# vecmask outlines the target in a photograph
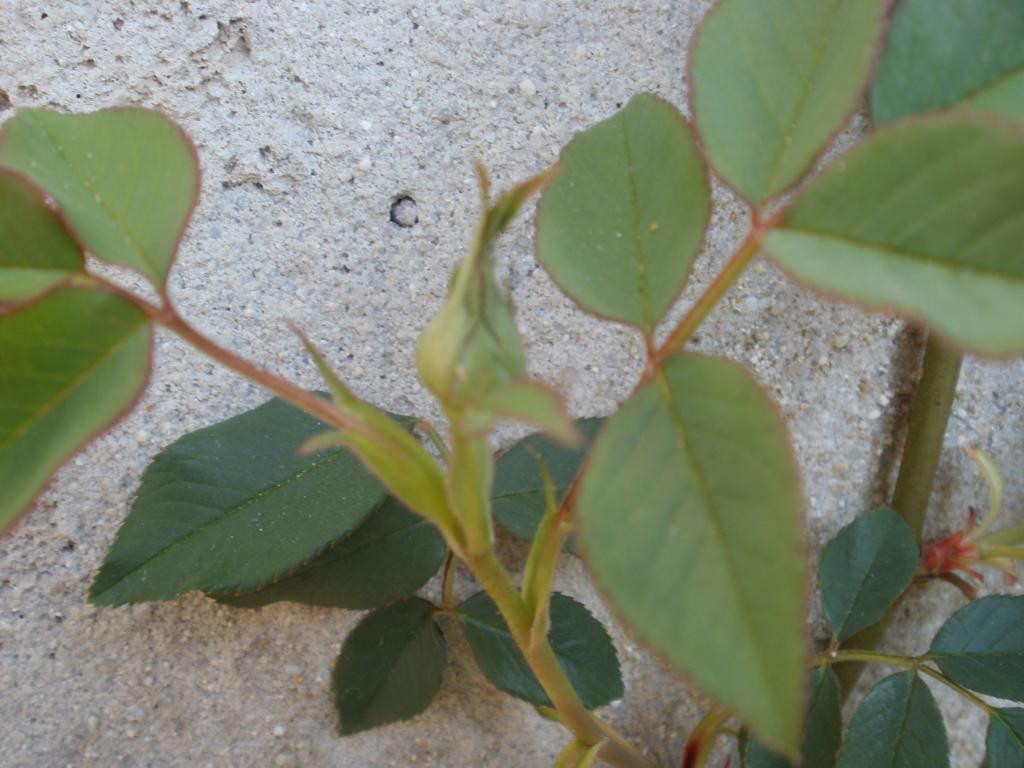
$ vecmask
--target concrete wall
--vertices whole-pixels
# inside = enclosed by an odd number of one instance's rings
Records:
[[[502,186],[548,166],[564,142],[639,91],[655,91],[685,109],[684,50],[709,3],[703,0],[543,2],[539,0],[419,2],[168,0],[5,0],[0,6],[0,121],[21,105],[85,111],[115,104],[150,105],[176,118],[194,138],[202,158],[205,191],[171,283],[185,314],[220,342],[312,387],[318,380],[283,321],[303,325],[357,391],[389,409],[437,416],[437,408],[414,378],[413,349],[417,333],[442,299],[448,274],[470,232],[478,205],[471,161],[482,159]],[[193,594],[175,602],[101,611],[86,606],[86,590],[150,457],[177,436],[259,403],[265,395],[168,337],[160,337],[155,377],[139,411],[65,467],[33,512],[0,546],[0,764],[7,766],[546,766],[565,740],[560,729],[492,690],[476,670],[457,631],[449,632],[452,660],[438,701],[427,713],[409,723],[343,740],[336,738],[328,677],[335,655],[359,614],[279,605],[256,612],[231,611]],[[765,262],[752,270],[701,331],[698,348],[742,359],[780,402],[790,422],[807,492],[807,527],[814,547],[885,495],[894,448],[889,436],[903,421],[917,341],[903,324],[823,302],[791,285]],[[523,221],[504,242],[501,255],[536,374],[565,391],[577,415],[606,414],[630,391],[642,350],[632,332],[585,317],[560,295],[532,259],[530,221]],[[991,453],[1007,472],[1009,508],[1020,522],[1024,489],[1018,470],[1024,449],[1024,365],[967,363],[949,435],[931,532],[961,526],[969,502],[984,502],[982,484],[955,446],[968,439]],[[705,705],[618,630],[615,637],[626,672],[627,697],[607,713],[628,735],[666,763],[677,759],[681,741]],[[719,189],[713,228],[681,307],[696,294],[742,235],[744,209]],[[922,592],[891,636],[894,647],[919,651],[960,597],[937,585]],[[977,766],[983,722],[964,705],[944,699],[956,766]],[[577,560],[567,560],[559,584],[607,617]],[[401,194],[414,198],[418,223],[402,228],[389,220],[391,202]],[[522,545],[505,544],[505,555],[523,558]]]

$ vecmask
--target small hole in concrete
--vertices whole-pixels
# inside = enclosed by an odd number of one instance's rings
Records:
[[[395,197],[390,208],[390,221],[400,227],[405,228],[410,228],[415,225],[418,221],[417,209],[415,200],[409,195],[403,194]]]

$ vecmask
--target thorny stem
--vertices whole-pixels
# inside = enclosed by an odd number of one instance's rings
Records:
[[[954,399],[962,360],[962,352],[951,349],[929,332],[924,355],[921,378],[917,386],[911,408],[910,421],[892,501],[892,506],[908,524],[916,536],[920,537]],[[846,649],[871,650],[882,638],[894,614],[892,610],[882,622],[857,634],[843,644]],[[842,668],[838,675],[842,688],[844,699],[851,693],[863,670],[863,664],[852,664]]]
[[[600,759],[617,768],[653,768],[653,764],[641,755],[618,734],[583,705],[546,638],[531,640],[532,617],[525,603],[493,551],[489,550],[484,553],[466,558],[466,565],[498,607],[513,637],[537,679],[564,721],[567,728],[573,732],[579,742],[586,746],[601,744],[598,754]]]

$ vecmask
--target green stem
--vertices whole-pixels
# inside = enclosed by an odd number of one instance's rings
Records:
[[[441,604],[443,609],[450,610],[455,607],[454,596],[454,592],[455,572],[457,567],[458,561],[451,550],[449,550],[445,561],[441,589]]]
[[[513,637],[538,681],[563,719],[567,728],[573,732],[579,742],[586,746],[601,744],[598,755],[600,759],[617,768],[653,768],[653,764],[641,755],[618,734],[583,705],[556,656],[547,638],[537,638],[531,643],[532,616],[518,591],[492,550],[470,556],[464,562],[498,607]]]
[[[739,278],[757,254],[760,248],[761,241],[767,229],[755,226],[721,271],[695,303],[662,345],[651,356],[651,365],[655,366],[666,357],[682,349],[710,313]]]
[[[921,535],[950,413],[955,396],[962,360],[962,352],[951,349],[933,335],[929,334],[925,350],[922,377],[917,387],[911,411],[910,422],[892,502],[893,507],[905,520],[917,536]]]
[[[164,304],[160,306],[155,305],[98,275],[89,274],[79,280],[81,284],[117,295],[133,303],[156,324],[174,333],[202,353],[243,377],[269,390],[288,402],[325,422],[341,429],[359,429],[359,425],[339,411],[332,403],[255,364],[218,344],[187,323],[178,313],[168,295],[164,294]]]
[[[855,663],[859,664],[870,663],[875,663],[911,669],[918,669],[921,664],[922,659],[913,657],[870,651],[846,650],[839,650],[815,655],[810,662],[810,666],[815,667],[834,664]]]
[[[911,657],[868,651],[840,651],[822,653],[812,658],[810,666],[814,667],[829,664],[840,664],[850,662],[858,666],[868,663],[875,663],[909,669],[928,676],[938,681],[958,694],[970,703],[992,716],[996,709],[971,691],[949,678],[940,671],[925,664],[927,657]]]
[[[917,386],[911,408],[910,421],[892,501],[893,508],[903,517],[917,537],[921,535],[955,393],[962,361],[962,353],[947,346],[930,333],[926,345],[921,378]],[[870,650],[880,642],[886,631],[893,615],[891,610],[889,615],[881,622],[857,634],[844,643],[844,649]],[[845,698],[852,692],[863,670],[863,664],[850,664],[842,668],[838,675]]]
[[[971,691],[955,682],[937,670],[923,665],[918,668],[920,672],[929,676],[938,681],[958,694],[963,698],[989,715],[991,717],[996,709],[990,705]]]

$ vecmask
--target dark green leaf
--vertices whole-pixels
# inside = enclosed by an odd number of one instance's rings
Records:
[[[870,691],[853,716],[839,754],[838,768],[949,768],[948,746],[942,716],[930,691],[914,672],[907,671],[885,678]]]
[[[335,702],[340,718],[340,734],[348,735],[410,718],[422,712],[430,705],[440,688],[446,657],[446,641],[433,616],[435,608],[430,602],[419,598],[412,598],[378,610],[365,617],[346,639],[333,673]]]
[[[838,679],[829,667],[820,667],[812,672],[810,684],[811,694],[803,730],[803,740],[801,748],[802,765],[806,768],[831,768],[835,767],[841,736],[842,718],[840,689]],[[742,768],[792,768],[794,764],[783,757],[767,749],[751,736],[744,740]]]
[[[4,127],[0,137],[0,163],[26,175],[57,201],[72,231],[91,253],[108,261],[135,269],[158,285],[163,285],[199,191],[199,168],[193,145],[177,125],[155,112],[139,109],[115,108],[82,115],[66,115],[42,109],[22,109]]]
[[[775,407],[746,372],[730,361],[685,353],[667,359],[656,378],[637,392],[604,426],[591,451],[576,502],[579,545],[598,583],[635,635],[751,725],[758,737],[768,745],[792,755],[799,749],[805,669],[804,604],[806,569],[800,514],[802,500],[785,426]]]
[[[900,516],[891,509],[879,509],[864,516],[841,530],[822,551],[819,567],[819,587],[825,614],[837,638],[844,640],[881,620],[891,605],[910,584],[920,561],[919,548],[913,533]]]
[[[765,249],[799,280],[873,310],[890,310],[923,321],[959,346],[983,354],[1000,356],[1024,350],[1024,202],[1024,125],[966,112],[907,120],[878,133],[835,162],[804,189],[779,226],[765,239]]]
[[[978,692],[1016,701],[1024,701],[1024,596],[1008,596],[1002,595],[982,598],[970,603],[953,614],[935,636],[928,654],[946,675],[962,685]]]
[[[855,108],[870,72],[887,0],[722,0],[706,19],[691,52],[691,103],[700,138],[712,166],[744,197],[755,205],[775,196],[796,182],[808,169],[812,161]]]
[[[672,106],[652,95],[638,95],[619,113],[578,135],[562,152],[560,173],[544,195],[538,209],[536,245],[538,258],[561,288],[585,310],[650,332],[681,291],[707,224],[710,207],[709,181],[688,125]]]
[[[159,454],[146,470],[134,504],[90,590],[90,601],[99,605],[117,605],[139,601],[172,599],[190,590],[247,591],[260,587],[312,560],[320,551],[353,531],[386,496],[380,484],[348,450],[334,450],[303,457],[297,451],[303,441],[323,430],[326,425],[277,398],[257,408],[183,437]]]
[[[1024,768],[1024,709],[1018,708],[996,709],[990,719],[986,740],[986,759],[985,768]]]
[[[83,257],[81,249],[69,234],[56,213],[47,206],[42,193],[23,177],[12,171],[0,168],[0,244],[0,304],[26,301],[65,281],[73,274],[82,273]]]
[[[144,387],[150,363],[151,328],[146,315],[130,302],[113,295],[74,289],[60,289],[19,311],[0,317],[0,531],[10,525],[42,488],[55,470],[70,456],[129,409]]]
[[[605,419],[599,418],[584,418],[575,422],[584,442],[575,449],[570,449],[541,434],[530,435],[513,445],[497,459],[492,494],[493,514],[498,523],[508,532],[521,539],[532,540],[537,528],[545,513],[545,497],[542,476],[534,454],[539,455],[550,473],[555,490],[556,503],[561,503],[565,493],[576,477],[592,441]]]
[[[583,605],[564,595],[556,593],[551,596],[550,610],[551,624],[548,639],[563,669],[586,707],[592,710],[623,697],[623,684],[615,650],[605,629]],[[462,603],[458,609],[462,625],[478,665],[489,681],[499,689],[515,697],[540,705],[551,706],[551,702],[537,681],[518,648],[496,606],[486,593],[480,592]]]
[[[1012,117],[1024,117],[1024,5],[1018,0],[901,0],[894,9],[886,46],[871,94],[870,105],[875,124],[882,124],[910,114],[954,107],[999,111]]]
[[[238,594],[221,593],[212,595],[218,600],[235,607],[256,608],[281,601],[340,608],[361,609],[380,607],[413,594],[435,574],[445,557],[446,547],[443,537],[432,523],[408,511],[396,500],[389,498],[369,515],[354,532],[291,574],[282,575],[270,584],[255,591]]]

